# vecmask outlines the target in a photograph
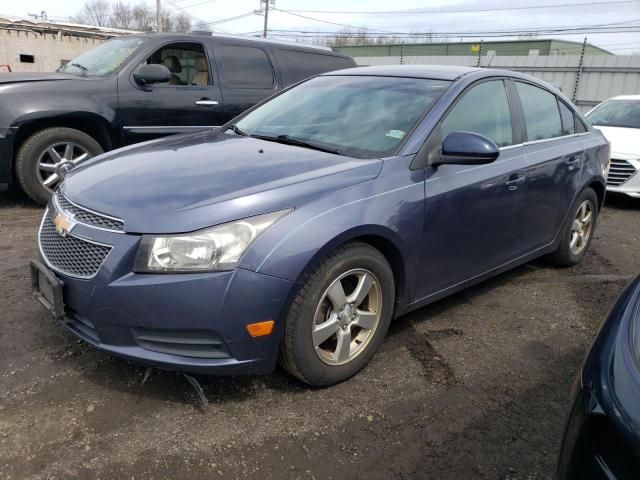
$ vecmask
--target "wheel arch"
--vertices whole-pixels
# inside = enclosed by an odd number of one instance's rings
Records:
[[[51,113],[43,115],[40,111],[38,117],[24,118],[14,124],[17,129],[14,141],[13,150],[14,150],[13,161],[14,163],[18,151],[24,142],[33,134],[48,128],[64,127],[78,130],[90,136],[96,140],[105,151],[110,150],[114,143],[111,127],[109,121],[97,114],[88,112],[79,112]]]
[[[386,227],[378,225],[363,225],[344,231],[327,242],[311,257],[297,277],[295,283],[299,286],[303,285],[309,274],[333,251],[345,244],[352,242],[363,242],[380,251],[388,262],[394,275],[395,291],[395,311],[399,311],[406,302],[406,288],[407,284],[406,275],[406,262],[402,253],[402,242],[395,232]]]
[[[584,187],[586,188],[590,188],[594,190],[598,199],[598,212],[602,209],[604,203],[606,192],[606,186],[602,181],[598,180],[593,180]]]

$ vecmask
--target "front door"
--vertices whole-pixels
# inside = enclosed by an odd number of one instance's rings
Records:
[[[225,120],[222,97],[213,64],[201,42],[180,42],[167,44],[155,50],[138,67],[147,64],[161,64],[167,67],[171,73],[171,80],[165,83],[152,85],[146,89],[136,84],[131,75],[121,76],[118,87],[120,123],[123,127],[124,143],[132,143],[155,137],[222,125]]]
[[[426,299],[511,261],[525,253],[520,231],[521,225],[520,216],[525,200],[527,186],[526,157],[522,146],[516,146],[519,132],[515,130],[504,80],[491,80],[476,84],[465,92],[432,133],[425,146],[431,154],[436,154],[448,134],[454,131],[469,131],[481,134],[493,140],[501,149],[498,159],[489,164],[473,166],[463,165],[446,165],[427,167],[425,185],[425,226],[418,299]]]

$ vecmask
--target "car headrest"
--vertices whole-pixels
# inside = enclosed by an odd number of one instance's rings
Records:
[[[195,58],[195,67],[196,71],[201,72],[208,72],[208,68],[207,64],[206,59],[203,55],[200,55]]]
[[[178,58],[174,55],[170,55],[163,59],[163,65],[168,68],[171,73],[181,73],[182,71],[182,67],[180,62]]]

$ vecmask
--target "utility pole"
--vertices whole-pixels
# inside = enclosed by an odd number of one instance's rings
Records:
[[[161,0],[156,0],[156,14],[157,32],[162,32],[162,26],[161,5]]]
[[[269,5],[271,4],[272,7],[275,6],[275,0],[260,0],[262,1],[260,2],[265,4],[264,17],[264,22],[263,37],[265,38],[267,37],[268,25],[268,21]]]

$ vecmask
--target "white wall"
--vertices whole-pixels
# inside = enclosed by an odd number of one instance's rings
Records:
[[[66,36],[51,34],[44,34],[22,31],[0,29],[0,65],[9,64],[13,72],[51,72],[56,70],[60,65],[61,60],[71,60],[83,52],[103,42],[103,40],[87,38]],[[33,55],[35,63],[21,63],[19,58],[20,54]],[[0,72],[6,72],[6,68],[1,68]]]

